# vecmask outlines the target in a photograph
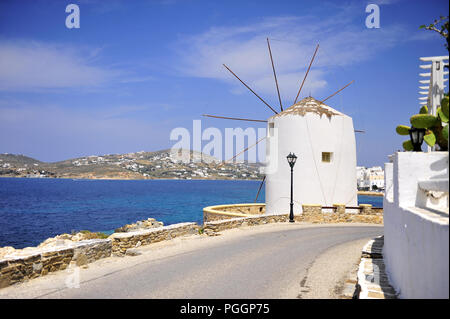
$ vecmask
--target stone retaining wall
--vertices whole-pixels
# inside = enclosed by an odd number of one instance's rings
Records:
[[[250,215],[260,215],[265,213],[265,204],[257,203],[253,203],[249,204],[238,204],[220,205],[205,207],[203,210],[203,222],[209,222],[219,220],[229,219],[241,217],[246,217]]]
[[[88,263],[91,263],[99,259],[110,257],[112,252],[112,241],[109,239],[93,239],[95,240],[90,240],[82,245],[76,246],[74,249],[74,254],[72,260],[76,262],[77,266],[81,266]]]
[[[296,220],[307,222],[316,223],[368,223],[383,224],[383,213],[379,211],[371,210],[369,206],[364,208],[358,213],[351,213],[339,208],[332,212],[323,212],[320,206],[313,209],[304,209],[303,214],[296,216]]]
[[[125,255],[128,249],[181,236],[199,233],[199,226],[195,223],[182,223],[172,225],[132,232],[120,233],[114,233],[107,239],[94,239],[70,243],[60,247],[56,246],[39,248],[23,251],[18,251],[13,254],[4,256],[0,261],[0,288],[6,287],[10,285],[45,275],[51,272],[67,269],[72,263],[77,266],[81,266],[112,255],[121,256]]]
[[[68,246],[45,248],[30,252],[6,256],[0,260],[0,288],[30,279],[46,275],[50,272],[66,269],[72,262],[80,266],[94,261],[103,258],[111,256],[112,247],[110,239],[95,239],[77,242]]]
[[[372,209],[371,205],[365,205],[356,213],[345,210],[345,205],[335,204],[332,212],[325,212],[320,205],[303,205],[303,213],[293,217],[296,222],[325,223],[366,223],[383,224],[383,214],[382,209]],[[203,228],[206,234],[213,234],[228,229],[244,226],[252,226],[278,222],[286,222],[290,219],[288,214],[250,215],[235,217],[236,214],[231,212],[211,213],[216,208],[215,207],[208,207],[208,211],[204,210],[204,214],[207,214],[207,220],[204,224]],[[213,214],[218,219],[210,219]],[[222,215],[225,217],[221,219]]]
[[[322,206],[320,205],[302,205],[302,214],[320,214],[322,211]]]
[[[198,234],[200,227],[195,223],[178,223],[180,224],[175,224],[151,229],[133,232],[123,233],[114,233],[109,238],[112,242],[112,254],[116,256],[124,256],[128,249],[139,247],[141,245],[145,245],[171,239],[177,237],[193,234]]]
[[[288,222],[288,215],[266,215],[262,216],[258,216],[244,217],[233,218],[225,220],[220,220],[208,222],[204,223],[203,228],[206,234],[215,233],[225,230],[243,226],[253,226],[265,224],[269,223],[284,222]]]
[[[333,204],[331,209],[334,213],[341,214],[347,213],[348,214],[372,215],[382,215],[383,211],[383,208],[373,207],[369,204],[360,204],[358,207],[352,208],[347,207],[343,204]],[[320,205],[310,204],[303,204],[302,209],[303,213],[309,214],[313,213],[316,214],[327,213],[331,208],[325,208]]]
[[[361,204],[358,209],[350,208],[346,208],[344,204],[334,204],[332,209],[325,209],[320,205],[312,205],[304,204],[302,208],[303,213],[293,217],[297,221],[316,223],[368,223],[383,224],[383,208],[374,208],[369,204]],[[250,214],[243,214],[241,207],[245,207],[249,205],[262,206],[265,204],[237,204],[235,205],[227,205],[209,206],[204,209],[204,220],[205,230],[213,231],[213,228],[218,228],[225,227],[225,229],[232,228],[240,226],[241,221],[248,220],[252,225],[257,224],[264,224],[270,222],[286,221],[288,218],[288,214],[274,214],[268,215],[262,214],[258,215]],[[274,218],[276,216],[284,216],[284,220],[280,220],[280,217]],[[222,225],[213,227],[209,225],[218,225]],[[220,221],[230,221],[222,223]]]
[[[249,216],[245,214],[234,213],[230,212],[204,212],[203,215],[203,222],[210,222],[220,220],[233,219],[242,217],[245,218]]]
[[[256,216],[232,218],[221,220],[217,220],[204,223],[204,231],[208,234],[219,232],[228,229],[244,226],[253,226],[279,222],[286,222],[290,219],[288,214],[277,214],[275,215],[270,215]],[[383,217],[379,215],[364,215],[344,213],[345,214],[327,213],[319,213],[319,214],[312,212],[294,216],[294,220],[297,222],[324,223],[364,223],[383,224]]]

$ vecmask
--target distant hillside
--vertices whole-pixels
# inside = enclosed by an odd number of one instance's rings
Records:
[[[4,154],[0,154],[0,163],[2,162],[9,163],[12,165],[22,165],[26,164],[30,165],[37,164],[41,164],[43,163],[39,161],[30,157],[29,157],[22,155],[10,154],[6,153]]]
[[[169,150],[163,150],[152,152],[141,152],[122,154],[95,155],[77,158],[51,163],[42,162],[22,155],[6,154],[0,154],[0,177],[42,177],[88,179],[261,179],[262,176],[259,171],[261,164],[257,163],[228,163],[221,165],[217,158],[195,151],[173,152]]]

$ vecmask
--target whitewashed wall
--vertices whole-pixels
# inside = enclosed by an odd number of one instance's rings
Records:
[[[391,283],[398,293],[400,298],[449,298],[449,228],[448,207],[446,213],[432,210],[421,206],[420,196],[422,191],[418,186],[419,181],[447,179],[448,186],[448,152],[419,153],[413,152],[398,152],[393,157],[393,163],[386,163],[385,170],[386,196],[383,203],[384,211],[384,257],[387,271]]]

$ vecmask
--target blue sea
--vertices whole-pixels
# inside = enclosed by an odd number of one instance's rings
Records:
[[[46,239],[59,234],[82,230],[99,231],[111,233],[118,227],[151,217],[167,225],[182,222],[193,222],[202,223],[203,215],[202,209],[206,206],[233,203],[253,202],[255,198],[260,182],[256,181],[196,180],[87,180],[53,179],[0,178],[0,247],[9,246],[20,248],[37,245]],[[378,207],[382,207],[382,197],[360,196],[358,197],[359,203],[368,203]],[[257,202],[264,202],[264,186]]]

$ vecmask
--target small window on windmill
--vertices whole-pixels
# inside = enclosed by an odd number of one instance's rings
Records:
[[[331,162],[333,157],[333,153],[331,152],[322,152],[322,162],[326,163],[330,163]]]
[[[272,122],[270,123],[269,124],[269,137],[275,136],[274,135],[274,123]]]

